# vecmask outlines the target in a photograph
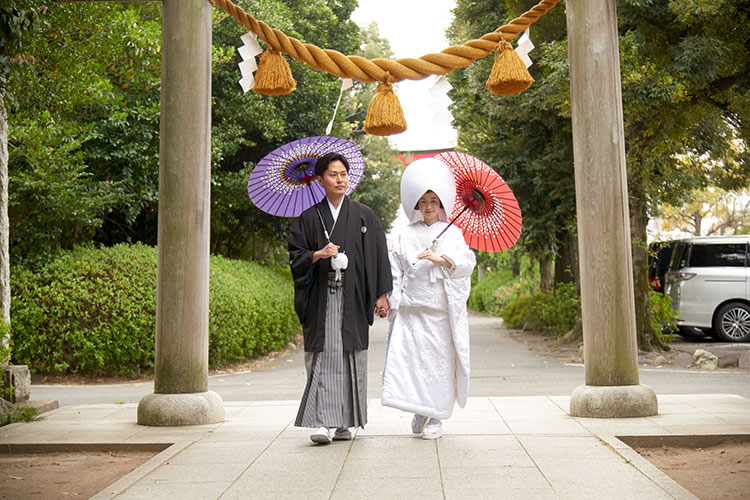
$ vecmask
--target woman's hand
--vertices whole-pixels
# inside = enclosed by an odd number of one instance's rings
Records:
[[[449,261],[443,257],[439,255],[428,249],[423,251],[417,255],[417,259],[422,259],[429,260],[444,267],[450,267],[451,265]]]
[[[377,298],[375,309],[375,313],[381,318],[385,318],[390,310],[390,306],[387,298],[385,294],[384,294]]]
[[[313,263],[317,262],[318,260],[328,258],[335,257],[338,253],[339,246],[329,242],[327,245],[313,254]]]

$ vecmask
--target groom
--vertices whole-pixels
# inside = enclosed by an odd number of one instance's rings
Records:
[[[295,289],[295,309],[303,328],[307,383],[294,426],[315,428],[310,440],[317,443],[352,439],[350,427],[364,427],[367,421],[367,352],[369,341],[369,327],[373,323],[375,311],[384,318],[389,308],[386,294],[393,288],[385,234],[376,216],[370,208],[345,196],[349,181],[349,163],[343,155],[330,153],[318,159],[315,166],[316,179],[325,190],[325,197],[316,205],[303,212],[294,223],[288,237],[290,263]]]

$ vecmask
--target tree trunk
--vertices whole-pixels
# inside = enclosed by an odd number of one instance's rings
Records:
[[[511,271],[513,277],[518,277],[520,274],[520,260],[518,254],[518,252],[513,252],[512,255]]]
[[[529,273],[530,289],[529,291],[530,295],[535,295],[537,292],[537,283],[535,279],[535,275],[534,271],[535,267],[535,261],[533,258],[529,258]]]
[[[554,291],[554,286],[553,261],[548,258],[542,258],[540,261],[540,292],[550,292]]]
[[[578,250],[577,235],[573,229],[565,229],[558,233],[558,239],[559,245],[555,259],[554,280],[554,285],[556,288],[558,284],[565,283],[575,282],[576,290],[580,291],[580,284],[578,262]]]
[[[651,316],[648,276],[648,257],[647,228],[648,220],[646,196],[640,173],[637,168],[638,161],[632,163],[629,177],[630,209],[630,223],[632,238],[633,272],[635,306],[636,318],[636,328],[638,347],[643,350],[649,351],[656,347],[664,349],[668,347],[653,330],[650,320]]]
[[[701,236],[702,229],[702,225],[703,217],[700,213],[696,213],[694,216],[694,235],[697,236]]]
[[[8,137],[7,116],[4,104],[4,95],[5,81],[4,77],[0,76],[0,306],[2,318],[6,325],[10,325],[10,283],[9,260],[9,231],[8,208],[8,154],[7,141]],[[9,346],[9,330],[1,329],[0,342],[5,349]],[[4,366],[8,364],[10,352],[0,360]]]

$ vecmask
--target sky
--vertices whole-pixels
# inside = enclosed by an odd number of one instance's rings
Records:
[[[396,58],[411,57],[417,58],[428,53],[441,51],[450,45],[444,35],[452,20],[451,10],[455,7],[455,0],[359,0],[359,6],[350,17],[359,25],[364,26],[372,22],[377,22],[381,37],[388,39]],[[407,130],[400,134],[388,136],[395,147],[403,151],[413,151],[449,148],[456,145],[456,131],[451,127],[447,106],[450,101],[443,92],[430,91],[436,80],[435,75],[419,81],[406,80],[393,86],[403,108],[407,124]]]

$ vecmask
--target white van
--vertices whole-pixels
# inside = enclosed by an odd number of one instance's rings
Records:
[[[672,297],[672,306],[680,315],[676,322],[681,327],[695,327],[706,331],[719,340],[735,342],[750,342],[750,256],[748,252],[750,245],[750,234],[737,236],[698,237],[682,240],[675,243],[666,278],[665,295]]]

